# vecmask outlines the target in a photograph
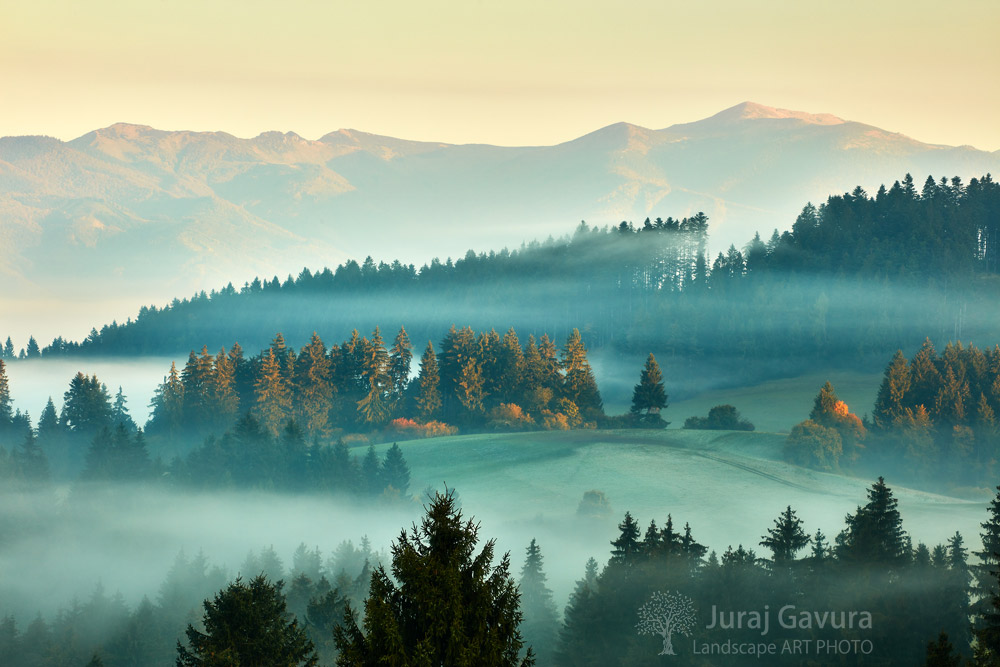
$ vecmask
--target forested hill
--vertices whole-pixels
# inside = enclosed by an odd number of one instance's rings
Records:
[[[897,348],[914,349],[926,338],[995,339],[998,329],[989,307],[996,284],[1000,235],[1000,187],[989,175],[969,181],[929,178],[919,187],[910,176],[872,195],[859,188],[815,206],[808,204],[788,231],[754,239],[714,258],[708,257],[708,218],[702,214],[599,229],[582,224],[567,238],[444,261],[435,260],[424,266],[350,261],[334,269],[304,270],[296,277],[265,279],[141,310],[134,321],[106,325],[78,343],[57,339],[41,351],[42,355],[175,353],[206,343],[213,349],[239,341],[247,350],[266,347],[273,332],[281,331],[292,344],[304,343],[318,326],[322,335],[347,336],[354,327],[393,329],[405,323],[414,341],[439,338],[454,322],[466,323],[478,329],[515,327],[526,334],[545,331],[560,338],[579,325],[590,347],[644,352],[652,350],[668,358],[759,361],[774,370],[819,361],[882,360]]]

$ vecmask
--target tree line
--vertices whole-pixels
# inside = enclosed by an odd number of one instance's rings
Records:
[[[806,205],[791,228],[708,257],[707,217],[655,219],[600,229],[582,225],[569,237],[440,262],[436,260],[420,268],[398,262],[353,262],[315,272],[305,269],[297,277],[262,279],[141,310],[135,320],[108,324],[76,343],[57,338],[42,355],[172,353],[198,339],[214,350],[235,339],[254,349],[266,346],[258,332],[279,330],[301,345],[317,327],[347,335],[354,326],[367,330],[388,319],[406,323],[417,339],[427,339],[456,319],[482,330],[501,325],[562,338],[577,326],[590,347],[606,347],[633,352],[651,350],[676,362],[680,371],[705,367],[714,358],[736,358],[740,380],[800,370],[821,363],[867,364],[927,336],[978,338],[990,330],[988,283],[975,278],[997,274],[996,221],[1000,207],[1000,186],[988,175],[971,181],[927,179],[922,189],[909,176],[871,195],[861,189],[831,197],[820,206]],[[865,326],[840,326],[860,320]]]
[[[851,413],[829,382],[820,390],[809,418],[792,429],[786,449],[786,458],[800,464],[832,471],[845,467],[863,470],[883,469],[887,466],[897,467],[904,476],[924,482],[947,483],[950,487],[977,486],[994,478],[1000,456],[1000,433],[996,416],[1000,408],[1000,345],[986,350],[960,342],[948,343],[940,355],[929,338],[909,359],[898,349],[886,367],[871,414],[862,419]]]

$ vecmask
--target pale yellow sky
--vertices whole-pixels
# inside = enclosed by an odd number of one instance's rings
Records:
[[[47,134],[66,140],[122,120],[166,129],[223,130],[244,137],[275,129],[315,138],[342,127],[415,139],[519,145],[557,143],[621,120],[655,128],[699,119],[745,100],[859,120],[933,143],[970,144],[985,150],[1000,150],[999,3],[995,0],[823,2],[811,0],[683,2],[668,0],[624,2],[509,0],[420,1],[240,0],[71,0],[24,2],[0,0],[0,135]]]

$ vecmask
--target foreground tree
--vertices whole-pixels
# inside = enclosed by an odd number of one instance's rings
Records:
[[[239,577],[225,589],[216,594],[213,601],[204,600],[204,634],[189,624],[186,629],[190,650],[177,642],[177,667],[248,665],[267,665],[276,667],[313,666],[318,664],[313,645],[295,619],[288,622],[285,598],[281,591],[282,582],[270,583],[264,575],[258,575],[248,583],[243,583]]]
[[[414,525],[410,534],[405,529],[392,547],[392,579],[381,566],[372,573],[369,598],[365,601],[364,633],[348,604],[344,625],[334,628],[336,644],[340,652],[337,665],[364,666],[380,664],[480,666],[533,665],[534,659],[530,648],[525,658],[518,658],[523,644],[519,628],[522,618],[517,587],[509,572],[509,554],[505,554],[498,565],[493,565],[494,541],[490,539],[476,555],[479,525],[471,520],[464,520],[453,492],[435,494],[419,527]]]

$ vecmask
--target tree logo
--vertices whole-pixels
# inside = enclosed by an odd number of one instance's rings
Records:
[[[671,640],[673,633],[678,633],[685,636],[689,635],[696,621],[695,611],[693,601],[688,597],[676,592],[666,594],[656,590],[651,597],[638,611],[639,620],[637,627],[639,635],[658,635],[662,637],[663,647],[659,655],[676,655]]]

